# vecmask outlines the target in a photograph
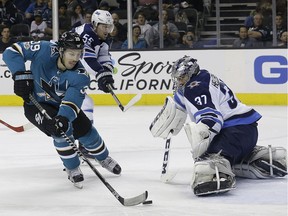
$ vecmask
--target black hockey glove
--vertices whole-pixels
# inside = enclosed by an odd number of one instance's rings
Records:
[[[47,122],[46,129],[48,132],[48,133],[52,135],[52,136],[61,137],[61,133],[62,131],[66,133],[68,131],[69,127],[69,121],[66,117],[62,116],[59,115],[52,118],[52,119]]]
[[[14,85],[14,93],[18,96],[22,97],[23,98],[25,102],[29,102],[29,95],[32,91],[34,86],[33,81],[33,75],[31,71],[18,71],[13,75]]]
[[[106,93],[109,93],[110,91],[108,87],[106,86],[109,85],[113,86],[114,82],[114,80],[112,76],[112,73],[110,72],[105,72],[99,75],[100,78],[98,80],[98,85],[99,89]]]

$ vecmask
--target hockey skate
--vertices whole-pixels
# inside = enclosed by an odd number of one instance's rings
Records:
[[[79,167],[76,168],[71,170],[67,169],[64,170],[66,171],[68,175],[68,179],[74,184],[74,186],[80,189],[84,188],[83,187],[81,183],[84,179],[83,175]]]
[[[107,158],[101,161],[98,161],[101,166],[106,169],[112,173],[119,175],[121,172],[121,168],[119,164],[113,159],[109,156]]]
[[[200,196],[214,194],[224,193],[229,191],[235,188],[236,183],[235,176],[231,170],[230,162],[226,159],[218,154],[214,154],[199,160],[195,162],[195,172],[192,179],[192,188],[195,195]]]

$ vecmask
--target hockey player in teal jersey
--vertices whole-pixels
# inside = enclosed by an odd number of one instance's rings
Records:
[[[79,167],[80,161],[77,154],[61,135],[61,131],[64,131],[71,140],[79,140],[102,166],[114,174],[121,174],[121,168],[117,162],[109,156],[109,152],[103,140],[88,118],[80,108],[85,97],[85,92],[90,80],[89,76],[82,65],[79,60],[83,52],[84,44],[82,40],[77,33],[65,32],[57,42],[41,41],[22,42],[14,43],[11,47],[7,48],[3,54],[3,60],[7,65],[12,74],[14,82],[14,93],[24,99],[24,110],[26,118],[43,132],[53,138],[54,145],[64,165],[70,180],[75,183],[85,180]],[[42,105],[49,115],[53,117],[51,121],[43,117],[44,116],[29,99],[29,93]],[[25,68],[25,62],[31,60],[30,71]]]

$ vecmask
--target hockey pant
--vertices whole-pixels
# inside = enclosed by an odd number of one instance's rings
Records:
[[[240,162],[244,157],[251,153],[256,145],[258,138],[258,134],[257,123],[253,123],[248,125],[240,125],[224,128],[222,128],[219,134],[217,134],[211,142],[207,150],[207,154],[216,154],[220,152],[222,156],[229,160],[230,164],[233,165]]]
[[[73,141],[78,139],[87,150],[99,161],[104,160],[108,156],[109,152],[104,142],[95,127],[92,126],[91,122],[81,109],[76,119],[72,123],[72,128],[66,133],[69,138]],[[67,142],[61,137],[53,137],[54,141],[54,145],[65,167],[70,170],[75,168],[79,166],[80,162],[79,158],[77,154]],[[27,105],[25,102],[24,107],[24,113],[27,119],[37,127],[48,136],[52,136],[46,131],[47,120],[42,113],[38,110],[36,106],[32,105]],[[48,104],[42,103],[41,104],[46,111],[51,117],[55,116],[58,112],[58,108]]]

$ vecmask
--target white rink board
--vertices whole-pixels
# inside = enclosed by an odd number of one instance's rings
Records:
[[[126,94],[133,94],[137,93],[148,94],[162,94],[171,93],[172,87],[172,83],[170,79],[171,67],[174,61],[186,55],[189,55],[197,59],[201,69],[205,69],[218,76],[229,86],[233,89],[235,93],[275,93],[279,94],[287,93],[287,49],[275,49],[231,50],[226,49],[224,50],[196,50],[162,51],[133,51],[111,52],[112,58],[115,62],[114,66],[117,71],[114,75],[116,89],[115,93]],[[0,68],[0,95],[13,95],[13,83],[10,72],[2,59],[1,53]],[[96,81],[91,79],[90,89],[88,91],[89,94],[102,94],[102,91],[94,91],[97,87]],[[257,77],[262,79],[262,81],[257,80]]]

